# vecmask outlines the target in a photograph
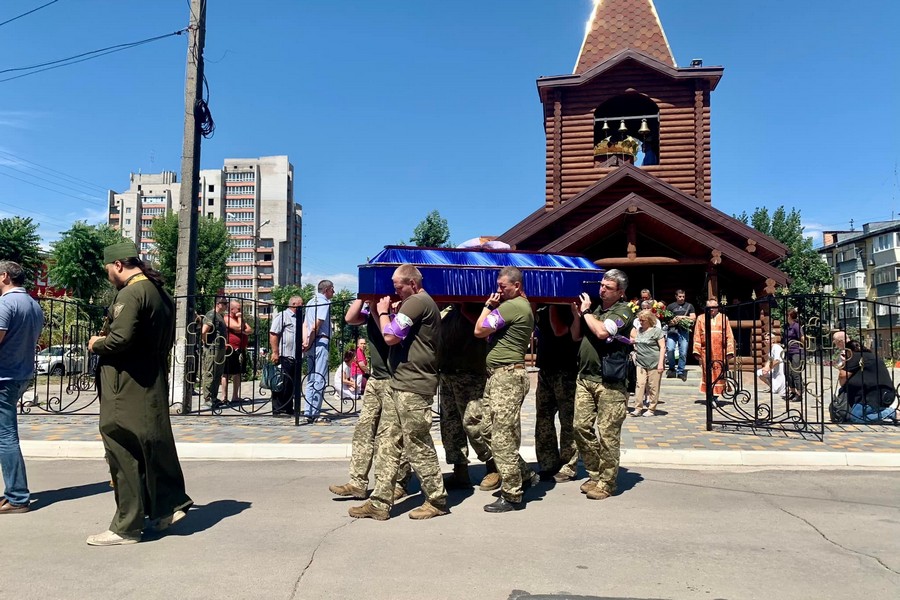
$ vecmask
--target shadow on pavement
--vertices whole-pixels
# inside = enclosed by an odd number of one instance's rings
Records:
[[[214,501],[204,505],[194,505],[184,520],[174,525],[169,529],[160,533],[149,533],[144,535],[143,541],[153,541],[168,536],[187,536],[207,530],[227,518],[237,515],[251,507],[251,502],[228,499]]]
[[[46,507],[55,503],[84,498],[112,491],[108,481],[99,482],[68,487],[55,490],[48,490],[32,493],[31,508],[32,512]]]
[[[617,478],[617,495],[621,494],[632,489],[638,484],[644,480],[644,477],[639,473],[621,466]]]

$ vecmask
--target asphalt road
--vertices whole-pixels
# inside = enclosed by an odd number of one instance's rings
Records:
[[[424,522],[411,521],[406,514],[423,500],[417,494],[396,507],[389,522],[354,521],[345,510],[359,501],[334,500],[326,485],[346,480],[345,462],[187,462],[183,465],[196,508],[165,535],[146,536],[143,544],[104,548],[87,547],[85,537],[106,529],[114,508],[103,461],[78,460],[54,461],[30,460],[28,473],[35,500],[31,514],[0,516],[0,538],[3,542],[0,598],[75,598],[456,599],[643,598],[892,599],[900,598],[900,472],[871,470],[679,470],[641,467],[621,473],[621,494],[604,501],[588,501],[575,484],[542,484],[528,492],[526,509],[493,516],[482,511],[492,494],[476,491],[451,495],[451,515]]]

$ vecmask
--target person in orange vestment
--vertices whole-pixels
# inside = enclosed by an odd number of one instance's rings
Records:
[[[725,391],[725,383],[723,375],[723,367],[727,361],[734,357],[735,347],[734,336],[729,321],[725,315],[720,313],[718,301],[710,298],[705,305],[711,316],[710,325],[710,334],[711,347],[707,348],[706,330],[707,320],[705,316],[699,316],[696,320],[694,331],[693,354],[703,369],[703,375],[700,386],[700,391],[706,393],[706,363],[708,357],[713,362],[711,376],[713,383],[713,403],[718,406],[718,396]]]

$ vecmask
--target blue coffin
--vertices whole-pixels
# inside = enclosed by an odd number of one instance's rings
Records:
[[[500,268],[507,266],[517,266],[523,273],[523,287],[526,295],[532,302],[569,302],[585,291],[595,295],[604,270],[582,256],[481,249],[440,249],[399,246],[388,246],[366,264],[359,266],[359,295],[393,295],[392,274],[398,265],[407,263],[416,265],[423,274],[423,287],[435,300],[461,302],[469,301],[482,302],[497,289],[497,279]]]

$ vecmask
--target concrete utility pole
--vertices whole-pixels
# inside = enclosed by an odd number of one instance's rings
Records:
[[[194,364],[193,346],[199,338],[194,319],[195,311],[199,178],[201,139],[195,111],[197,100],[202,97],[206,6],[206,0],[190,0],[190,23],[187,55],[185,93],[185,111],[178,222],[178,243],[175,286],[176,302],[176,338],[175,357],[171,387],[174,394],[180,389],[182,415],[191,412],[193,386],[188,380],[189,372],[199,372],[199,365]]]

